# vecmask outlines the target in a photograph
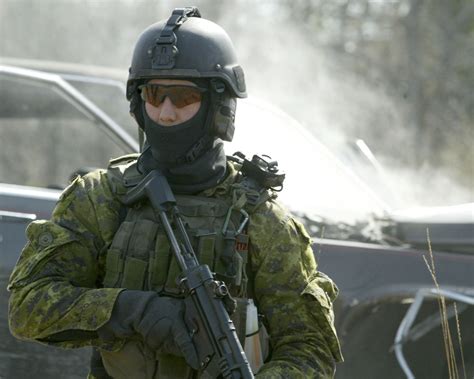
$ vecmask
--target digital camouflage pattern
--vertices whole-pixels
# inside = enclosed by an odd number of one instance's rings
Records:
[[[120,202],[116,196],[125,192],[121,182],[111,170],[98,170],[75,181],[63,192],[50,221],[34,221],[27,229],[28,242],[10,278],[9,290],[11,291],[9,317],[10,329],[16,337],[69,348],[93,345],[105,350],[118,351],[125,341],[105,342],[99,339],[95,331],[109,320],[116,299],[122,288],[100,288],[105,274],[106,252],[119,225]],[[250,281],[256,303],[271,336],[272,357],[258,373],[257,378],[331,378],[334,373],[334,362],[342,360],[333,321],[332,303],[337,295],[337,288],[330,279],[318,271],[311,247],[311,240],[301,224],[296,220],[275,200],[270,199],[252,213],[248,229],[250,241],[249,251],[251,264]],[[236,163],[229,163],[229,174],[225,181],[214,188],[204,191],[201,195],[212,197],[228,197],[237,176]]]

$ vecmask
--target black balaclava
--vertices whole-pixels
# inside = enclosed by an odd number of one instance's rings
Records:
[[[155,168],[159,168],[167,178],[171,187],[176,194],[193,194],[214,186],[224,178],[226,171],[226,158],[223,148],[223,142],[211,136],[208,131],[210,119],[209,114],[213,111],[209,96],[206,92],[202,99],[200,108],[194,117],[183,123],[171,126],[163,126],[153,121],[148,115],[145,108],[145,104],[142,100],[142,110],[144,125],[144,130],[147,140],[147,145],[139,159],[138,168],[142,173],[146,173]],[[190,154],[190,150],[194,150],[195,154]],[[202,86],[202,82],[197,84]]]

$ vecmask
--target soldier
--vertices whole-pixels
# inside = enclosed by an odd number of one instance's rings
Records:
[[[232,141],[236,98],[246,98],[244,72],[237,62],[232,42],[221,27],[200,17],[197,8],[174,9],[170,18],[152,25],[141,34],[135,46],[127,84],[127,96],[132,114],[146,138],[142,153],[113,159],[106,170],[98,170],[75,179],[61,196],[50,220],[34,221],[27,229],[28,242],[10,278],[9,322],[11,331],[16,337],[68,348],[95,347],[89,378],[171,378],[210,377],[209,370],[201,369],[195,344],[183,318],[184,306],[178,281],[179,271],[162,226],[146,200],[131,205],[124,202],[125,197],[150,170],[159,168],[168,179],[200,262],[206,264],[226,283],[238,305],[233,318],[253,369],[259,378],[333,378],[336,362],[342,360],[333,321],[332,303],[337,295],[337,287],[327,276],[318,271],[307,232],[275,199],[275,183],[282,184],[274,165],[258,157],[251,161],[225,156],[222,141]],[[252,303],[258,307],[260,329],[257,340],[250,338],[246,318],[252,316]],[[246,163],[257,169],[256,174],[242,168]],[[256,343],[257,349],[251,350],[248,340]]]

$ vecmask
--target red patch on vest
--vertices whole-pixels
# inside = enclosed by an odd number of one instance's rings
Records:
[[[249,236],[246,234],[240,234],[236,237],[235,248],[237,252],[248,252]]]

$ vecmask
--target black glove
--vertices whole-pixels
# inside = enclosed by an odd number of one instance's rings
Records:
[[[141,336],[143,340],[152,350],[184,357],[189,366],[195,369],[200,368],[197,354],[188,331],[184,322],[184,302],[179,299],[158,296],[155,292],[148,291],[124,290],[119,295],[114,306],[111,319],[97,331],[100,338],[107,340],[114,338],[130,338],[137,334]]]

